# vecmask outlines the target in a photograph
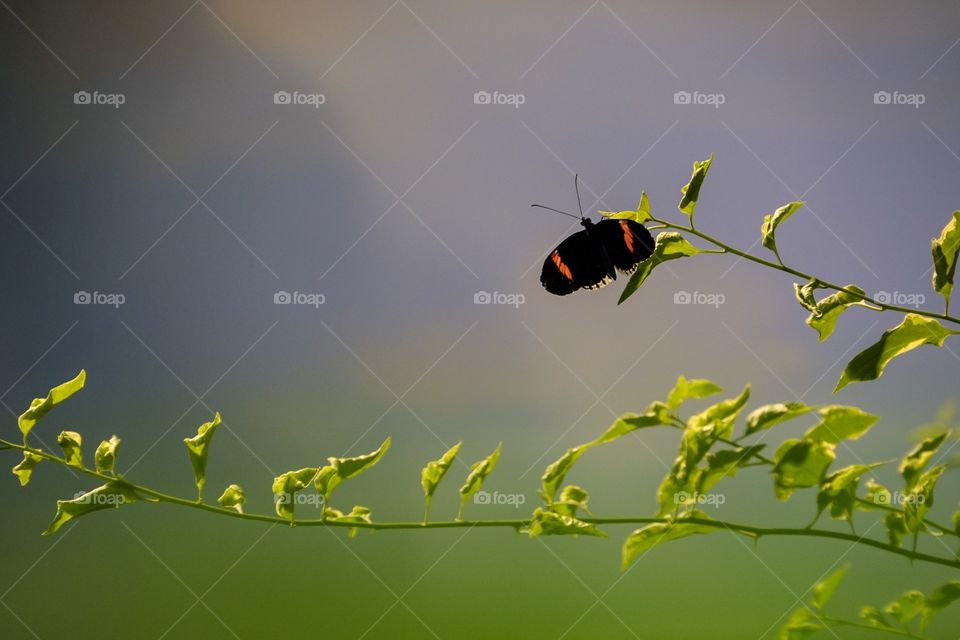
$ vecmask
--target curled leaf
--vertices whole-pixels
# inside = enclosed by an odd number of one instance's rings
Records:
[[[211,422],[201,424],[195,436],[184,439],[190,461],[194,471],[196,485],[198,489],[198,501],[202,499],[202,493],[205,482],[205,476],[210,446],[214,435],[221,422],[221,417],[218,411]]]
[[[88,492],[79,494],[71,500],[57,500],[57,511],[54,518],[43,535],[50,535],[57,532],[64,525],[70,521],[86,514],[96,511],[116,508],[140,500],[140,498],[131,487],[125,483],[117,481],[111,481]]]
[[[699,520],[712,520],[709,516],[698,510],[692,510],[682,517],[668,523],[654,523],[633,531],[625,541],[622,552],[622,568],[625,570],[648,550],[659,544],[697,534],[707,534],[716,531],[716,527],[703,524],[685,521],[691,518],[695,518]]]
[[[64,458],[69,466],[83,467],[82,456],[82,438],[81,434],[71,431],[62,431],[57,438],[57,442],[64,454]]]
[[[425,522],[429,515],[429,511],[433,496],[436,491],[439,484],[446,474],[457,455],[463,442],[458,442],[438,459],[433,461],[428,462],[421,472],[421,484],[424,491],[426,503]]]
[[[21,486],[26,486],[31,478],[33,470],[43,459],[42,457],[29,451],[24,451],[22,461],[12,468],[12,473],[18,477]]]
[[[677,232],[661,232],[657,237],[653,253],[646,259],[639,263],[636,270],[631,276],[618,301],[620,305],[638,290],[653,271],[654,267],[661,263],[672,260],[695,255],[703,251],[693,245]]]
[[[607,537],[605,533],[594,525],[568,515],[564,515],[538,507],[535,511],[527,529],[529,537],[535,537],[551,535],[584,535],[598,537]]]
[[[113,434],[110,439],[102,441],[95,451],[95,466],[98,473],[105,474],[114,474],[118,448],[122,440]]]
[[[233,508],[239,513],[243,513],[243,505],[246,501],[245,492],[238,484],[231,484],[225,489],[223,493],[218,499],[218,503],[225,508]]]
[[[86,378],[86,371],[82,369],[75,378],[51,389],[45,398],[35,398],[28,409],[18,417],[18,425],[24,437],[24,444],[26,444],[29,433],[40,419],[56,406],[83,388]]]
[[[480,488],[485,480],[495,468],[501,453],[502,441],[491,454],[485,458],[473,464],[464,484],[459,490],[461,498],[457,519],[462,521],[462,514],[465,506],[469,500]]]
[[[678,205],[679,210],[689,216],[692,221],[699,198],[701,187],[714,158],[712,153],[709,158],[703,161],[698,161],[694,163],[692,176],[689,182],[681,188],[682,197]]]
[[[950,221],[944,228],[938,238],[932,240],[931,247],[934,270],[933,275],[933,288],[944,296],[948,303],[952,292],[960,247],[960,211],[955,211]]]
[[[775,233],[777,228],[781,223],[786,221],[796,211],[806,203],[799,201],[794,201],[782,206],[772,213],[764,216],[763,223],[761,229],[761,241],[763,246],[776,254],[779,260],[779,255],[776,243]]]

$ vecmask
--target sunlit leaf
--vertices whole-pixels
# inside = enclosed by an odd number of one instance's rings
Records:
[[[933,278],[933,286],[935,290],[943,295],[948,303],[951,296],[960,249],[960,211],[954,211],[951,219],[941,232],[939,238],[933,239],[931,244],[934,269]]]
[[[938,479],[946,469],[946,465],[939,465],[923,473],[917,480],[905,498],[904,511],[904,520],[907,530],[912,533],[920,531],[925,528],[923,521],[927,514],[934,505],[934,493]]]
[[[246,501],[245,492],[238,484],[231,484],[225,489],[223,493],[218,499],[218,503],[225,508],[233,508],[239,513],[243,513],[243,505]]]
[[[778,632],[777,640],[802,640],[811,636],[827,628],[821,623],[819,618],[811,611],[805,607],[800,607],[792,611],[785,624]]]
[[[831,517],[838,519],[850,519],[856,505],[856,495],[861,477],[870,470],[881,465],[854,464],[839,470],[828,476],[821,485],[817,498],[818,513],[829,508]]]
[[[774,487],[776,496],[781,500],[786,500],[795,489],[817,486],[823,481],[827,470],[836,457],[834,444],[804,439],[788,439],[781,444],[774,457]]]
[[[865,433],[877,422],[879,418],[856,407],[837,405],[831,405],[820,408],[817,412],[821,419],[819,423],[806,432],[805,439],[829,443],[837,443],[843,440],[856,440]]]
[[[688,422],[689,426],[694,429],[703,429],[707,427],[714,426],[719,437],[729,437],[734,422],[750,397],[750,387],[749,383],[737,397],[727,399],[709,407],[702,412],[691,417]]]
[[[682,374],[678,379],[677,383],[668,395],[667,404],[671,410],[675,410],[681,406],[685,400],[702,398],[722,392],[721,388],[710,380],[704,379],[695,379],[687,380]]]
[[[456,457],[463,442],[459,442],[445,453],[439,459],[428,462],[421,472],[421,483],[424,493],[426,503],[425,520],[429,517],[429,512],[433,496],[436,491],[439,484],[449,469]]]
[[[565,477],[581,455],[589,448],[589,445],[581,445],[569,449],[558,459],[549,465],[545,470],[541,480],[541,494],[543,498],[548,504],[552,503],[560,486],[563,482]]]
[[[202,499],[202,493],[205,482],[205,476],[211,442],[217,428],[221,423],[221,417],[218,411],[212,421],[204,423],[199,427],[196,436],[184,439],[190,461],[194,471],[196,485],[198,489],[198,501]]]
[[[838,291],[821,299],[806,320],[806,324],[818,332],[820,341],[825,341],[834,332],[839,316],[851,306],[869,306],[864,301],[866,294],[862,289],[854,285],[848,285],[844,288],[854,292]]]
[[[819,314],[818,306],[814,294],[816,289],[824,288],[822,284],[816,279],[812,279],[803,285],[794,283],[795,295],[798,302],[807,310],[812,314]]]
[[[82,456],[82,438],[81,434],[71,431],[62,431],[57,438],[57,442],[63,452],[65,461],[69,465],[77,467],[83,467]]]
[[[928,344],[940,347],[948,337],[960,332],[947,329],[935,320],[914,314],[907,314],[901,324],[884,332],[879,341],[856,356],[848,363],[834,391],[838,391],[850,383],[878,379],[882,374],[887,364],[893,359],[916,348]]]
[[[115,474],[115,467],[118,451],[121,441],[116,435],[112,435],[110,439],[102,441],[95,451],[95,467],[97,472],[103,474]]]
[[[592,524],[584,522],[572,516],[564,515],[538,507],[535,511],[527,529],[527,533],[531,537],[554,535],[584,535],[598,537],[606,537],[607,534]]]
[[[295,495],[300,491],[311,485],[315,480],[320,470],[315,467],[308,467],[293,471],[288,471],[275,478],[272,485],[276,514],[293,522],[295,515]]]
[[[461,498],[457,519],[462,521],[462,514],[465,506],[469,500],[481,487],[484,481],[495,468],[501,453],[502,441],[491,454],[485,458],[473,464],[464,484],[459,491]]]
[[[29,451],[24,451],[22,461],[12,468],[13,474],[17,476],[21,486],[26,486],[29,482],[34,469],[43,459],[42,457]]]
[[[907,624],[923,612],[926,605],[926,599],[923,593],[917,590],[911,590],[904,593],[896,600],[887,604],[884,609],[884,613],[892,617],[901,624]]]
[[[589,512],[588,503],[589,496],[587,491],[580,487],[575,485],[567,485],[563,489],[558,500],[553,503],[551,510],[561,515],[576,517],[577,509]]]
[[[765,443],[733,449],[725,449],[708,454],[705,458],[706,466],[699,475],[697,479],[697,493],[703,494],[725,477],[733,477],[738,469],[750,463],[751,459],[765,448]]]
[[[56,516],[42,535],[50,535],[57,532],[64,525],[74,519],[92,512],[107,509],[117,508],[123,505],[137,501],[141,498],[125,483],[117,481],[112,481],[88,492],[77,495],[73,500],[58,500]]]
[[[811,599],[812,605],[818,609],[822,610],[831,599],[850,568],[849,563],[842,566],[827,577],[817,583],[813,588]]]
[[[31,403],[30,408],[18,417],[18,425],[24,437],[24,444],[26,444],[29,433],[39,420],[52,409],[84,387],[86,376],[85,370],[81,370],[75,378],[51,389],[45,398],[35,398]]]
[[[633,531],[628,537],[624,544],[622,554],[622,568],[626,569],[647,551],[657,545],[696,534],[706,534],[717,531],[717,527],[686,521],[693,517],[699,520],[712,520],[709,516],[698,510],[692,510],[682,517],[668,523],[654,523]]]
[[[702,185],[713,160],[713,153],[709,158],[703,161],[698,161],[694,163],[692,176],[689,182],[681,188],[682,197],[678,205],[679,210],[689,216],[692,222],[695,209],[697,205]]]
[[[901,546],[903,538],[908,534],[902,513],[898,512],[889,512],[884,517],[884,525],[887,532],[888,541],[892,545],[897,547]]]
[[[611,426],[602,435],[587,446],[594,446],[611,442],[629,433],[638,429],[656,426],[669,425],[670,419],[668,406],[661,402],[652,402],[643,414],[627,413],[617,418]]]
[[[810,412],[814,408],[799,402],[763,405],[746,416],[746,436],[772,427],[783,422],[802,416]]]
[[[377,450],[360,456],[339,458],[333,457],[328,457],[328,464],[319,470],[315,480],[315,484],[318,491],[324,498],[326,504],[329,505],[331,496],[335,488],[345,480],[354,478],[376,465],[389,449],[391,445],[391,438],[387,437]]]
[[[904,457],[898,469],[905,481],[906,489],[911,489],[920,475],[946,439],[949,434],[945,432],[927,438],[922,441]]]
[[[761,241],[763,246],[773,252],[779,257],[775,235],[777,227],[788,219],[795,212],[805,204],[803,201],[795,201],[784,205],[771,214],[764,216],[761,232]]]
[[[605,217],[613,219],[625,219],[632,220],[641,224],[651,219],[651,211],[649,201],[646,192],[642,192],[641,198],[636,211],[621,211],[617,212],[603,211],[597,212]]]
[[[325,519],[336,522],[347,523],[359,523],[372,524],[371,510],[365,506],[355,505],[350,512],[345,514],[335,509],[327,509],[324,515]],[[358,527],[351,527],[348,532],[349,536],[352,538],[356,536],[358,531]]]
[[[648,258],[640,262],[636,270],[631,276],[618,301],[620,305],[638,290],[649,276],[657,265],[671,260],[693,256],[703,251],[693,245],[677,232],[662,232],[657,236],[654,250]]]

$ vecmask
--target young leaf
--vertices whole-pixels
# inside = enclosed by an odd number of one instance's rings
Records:
[[[947,329],[936,320],[913,314],[907,314],[901,324],[884,332],[880,340],[853,358],[848,364],[835,388],[834,393],[851,383],[877,379],[882,375],[885,367],[893,359],[916,348],[928,344],[941,347],[947,338],[960,332]]]
[[[275,509],[277,514],[293,523],[295,515],[295,494],[307,487],[315,481],[321,470],[314,467],[310,467],[284,473],[275,478],[272,485],[272,491],[274,495]]]
[[[51,389],[45,398],[35,398],[28,409],[18,419],[18,425],[24,437],[24,444],[26,444],[29,433],[39,420],[52,409],[81,389],[85,385],[86,374],[85,370],[81,370],[75,378]]]
[[[333,490],[343,481],[354,478],[376,465],[389,449],[391,445],[391,438],[387,437],[377,450],[360,456],[345,458],[329,457],[327,466],[320,469],[316,476],[315,483],[318,492],[324,496],[325,503],[329,504]]]
[[[607,537],[605,533],[592,524],[584,522],[572,516],[564,515],[538,507],[534,512],[527,530],[528,536],[533,537],[552,535],[585,535],[599,537]]]
[[[696,534],[707,534],[716,531],[716,527],[697,523],[685,522],[690,518],[695,518],[701,520],[712,520],[709,516],[698,510],[693,510],[680,518],[668,523],[654,523],[633,531],[628,537],[624,544],[622,554],[622,569],[626,569],[647,551],[656,545]]]
[[[618,212],[602,211],[597,212],[602,216],[613,219],[626,219],[635,221],[641,224],[651,219],[651,211],[649,201],[646,192],[642,192],[641,199],[636,211],[622,211]]]
[[[648,427],[666,425],[670,424],[669,409],[663,402],[652,402],[643,414],[627,413],[621,416],[599,437],[587,445],[582,446],[594,446],[611,442],[635,430]]]
[[[702,185],[713,160],[713,153],[709,158],[703,161],[694,162],[692,176],[689,182],[681,188],[682,197],[678,205],[679,210],[689,216],[692,222],[695,209],[697,205]]]
[[[355,505],[349,513],[345,514],[335,509],[325,509],[324,518],[335,522],[354,523],[365,523],[372,524],[371,510],[365,506]],[[348,532],[349,537],[353,538],[357,535],[358,527],[351,527]]]
[[[459,491],[461,498],[457,519],[462,521],[462,514],[465,506],[469,500],[481,487],[484,481],[495,468],[501,453],[502,441],[489,456],[473,464],[464,484]]]
[[[902,624],[907,624],[923,612],[926,603],[926,599],[923,593],[917,590],[911,590],[904,593],[895,601],[889,603],[885,606],[884,611],[887,615],[891,616],[897,621]]]
[[[854,285],[848,285],[844,287],[854,292],[839,291],[825,297],[817,303],[816,308],[806,320],[806,324],[818,332],[820,341],[826,341],[834,331],[840,315],[848,308],[855,305],[868,306],[864,301],[866,294],[862,289]]]
[[[709,454],[705,457],[706,467],[699,475],[697,479],[697,493],[703,494],[724,478],[736,476],[736,470],[750,463],[751,459],[765,448],[765,443],[733,449],[725,449]]]
[[[620,305],[638,290],[653,271],[654,267],[661,263],[672,260],[695,255],[703,251],[693,245],[677,232],[661,232],[657,237],[653,253],[645,260],[640,263],[625,287],[618,301]]]
[[[776,496],[781,500],[786,500],[795,489],[817,486],[822,482],[828,468],[836,458],[835,445],[827,442],[795,439],[788,439],[781,444],[774,457],[774,487]]]
[[[437,460],[428,462],[421,472],[421,484],[424,491],[426,506],[425,516],[424,521],[427,521],[433,496],[439,484],[449,469],[456,457],[463,442],[459,442],[452,447]]]
[[[896,512],[889,512],[884,518],[884,525],[886,529],[889,543],[894,546],[899,547],[904,537],[908,534],[902,513]]]
[[[928,470],[919,477],[906,498],[904,509],[904,520],[906,529],[913,534],[926,528],[923,521],[934,504],[934,492],[938,479],[946,469],[946,465],[939,465]]]
[[[804,437],[809,440],[831,443],[838,443],[843,440],[851,439],[856,440],[869,430],[878,421],[879,417],[865,412],[854,406],[830,405],[821,408],[817,411],[822,421],[807,431]]]
[[[580,487],[575,485],[567,485],[561,492],[559,500],[553,503],[551,510],[561,515],[575,517],[578,509],[589,512],[588,503],[589,496],[587,491]]]
[[[12,468],[12,472],[18,477],[21,486],[26,486],[31,478],[33,470],[43,459],[42,457],[29,451],[24,451],[22,461]]]
[[[819,315],[818,304],[814,296],[815,289],[824,288],[817,279],[811,279],[802,286],[794,282],[795,295],[798,302],[807,310],[812,314]]]
[[[95,451],[95,465],[97,473],[106,474],[115,474],[115,467],[118,449],[121,441],[116,435],[112,435],[110,439],[102,441]]]
[[[244,491],[238,484],[232,484],[227,487],[223,493],[218,499],[218,503],[225,508],[233,508],[239,513],[243,513],[243,505],[246,500]]]
[[[777,640],[802,640],[819,632],[827,628],[811,610],[805,607],[799,607],[792,611],[784,626],[779,631]]]
[[[816,584],[813,588],[813,592],[811,598],[812,605],[817,609],[822,610],[833,596],[846,574],[850,567],[850,563],[847,563]]]
[[[779,259],[779,255],[776,243],[775,235],[777,227],[788,219],[795,212],[805,204],[803,201],[795,201],[784,205],[771,214],[764,216],[763,223],[761,229],[761,237],[762,245],[773,252]]]
[[[670,410],[676,410],[688,399],[699,399],[722,392],[721,388],[710,380],[702,379],[694,379],[688,380],[682,375],[680,375],[676,384],[669,394],[666,403]]]
[[[105,509],[116,508],[141,499],[126,483],[111,481],[92,490],[77,496],[71,500],[58,500],[56,516],[42,535],[50,535],[57,532],[63,525],[74,519],[92,512]]]
[[[886,487],[878,483],[873,478],[869,478],[866,484],[867,492],[864,497],[865,503],[859,503],[855,506],[863,510],[882,509],[886,507],[890,507],[892,502],[892,494]]]
[[[749,413],[746,419],[746,429],[745,436],[767,429],[781,423],[809,413],[814,408],[799,402],[779,403],[762,406]]]
[[[911,489],[920,475],[947,437],[949,433],[943,433],[927,438],[922,441],[904,457],[898,469],[905,481],[907,490]]]
[[[747,384],[739,396],[727,399],[709,407],[699,414],[692,416],[689,421],[689,427],[696,429],[701,429],[715,425],[718,437],[725,437],[729,435],[735,420],[749,399],[751,386]]]
[[[82,442],[81,434],[71,431],[62,431],[57,438],[57,442],[64,454],[64,458],[69,466],[83,467],[81,446]]]
[[[832,518],[850,520],[856,503],[856,495],[860,480],[863,475],[881,463],[871,465],[857,464],[846,467],[835,472],[826,478],[821,485],[817,498],[818,513],[822,513],[828,507]]]
[[[547,504],[552,504],[556,495],[557,490],[564,480],[565,477],[581,455],[589,448],[589,445],[581,445],[569,449],[558,459],[552,463],[546,468],[542,477],[541,495]]]
[[[212,421],[202,424],[194,437],[184,439],[190,461],[194,471],[196,485],[198,489],[198,501],[202,501],[202,493],[205,482],[205,475],[210,446],[216,429],[221,423],[221,417],[218,411]]]
[[[932,255],[934,268],[933,279],[933,287],[937,292],[942,294],[948,304],[952,292],[960,247],[960,211],[955,211],[950,221],[944,228],[938,238],[932,240]]]

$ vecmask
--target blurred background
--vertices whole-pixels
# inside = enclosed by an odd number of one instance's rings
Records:
[[[462,438],[464,463],[479,460],[503,440],[503,457],[485,488],[525,500],[524,505],[468,505],[469,518],[520,518],[533,510],[541,470],[567,448],[597,436],[619,414],[665,396],[679,374],[715,379],[730,396],[752,382],[752,406],[779,401],[856,404],[883,417],[871,434],[841,451],[839,464],[901,457],[942,404],[957,397],[957,350],[925,348],[893,363],[881,380],[831,393],[845,362],[900,319],[859,309],[846,314],[828,343],[818,343],[793,295],[790,277],[723,256],[705,256],[660,267],[639,293],[618,308],[623,283],[559,299],[544,292],[537,281],[543,258],[576,224],[530,207],[532,201],[574,211],[573,171],[580,173],[584,209],[630,209],[645,189],[658,216],[672,217],[693,161],[716,155],[696,212],[699,228],[758,254],[761,216],[794,199],[808,202],[779,232],[780,253],[791,266],[940,310],[930,286],[929,243],[959,204],[960,6],[948,1],[598,2],[284,1],[47,2],[1,1],[2,99],[0,103],[0,249],[4,258],[0,385],[8,438],[16,438],[15,418],[35,396],[87,368],[88,387],[37,427],[48,446],[65,427],[84,433],[87,452],[114,432],[123,438],[118,467],[136,482],[187,497],[196,490],[181,440],[219,409],[226,422],[214,441],[205,496],[211,501],[232,481],[246,488],[251,511],[270,512],[272,477],[337,455],[367,453],[390,434],[394,447],[375,470],[337,490],[336,506],[367,505],[377,520],[415,520],[423,514],[419,469]],[[0,529],[0,625],[3,638],[255,638],[329,633],[338,637],[769,638],[811,586],[838,562],[854,563],[831,611],[852,618],[861,604],[881,604],[910,588],[930,590],[956,573],[839,542],[780,538],[753,545],[721,532],[656,548],[626,574],[619,571],[620,545],[630,527],[609,527],[610,539],[527,539],[504,529],[366,533],[273,527],[164,506],[99,513],[51,538],[40,537],[59,499],[94,485],[43,464],[26,490],[11,475],[0,487],[6,525]],[[676,453],[677,433],[655,430],[583,458],[568,480],[588,488],[596,515],[652,514],[657,484]],[[762,469],[724,482],[725,503],[714,515],[733,521],[804,526],[814,511],[811,491],[779,504]],[[453,518],[465,467],[457,463],[434,501],[434,518]],[[934,516],[947,521],[959,498],[955,471],[942,478]],[[954,638],[960,617],[955,607],[931,626],[932,638]],[[681,292],[711,295],[724,304],[674,304]],[[813,421],[802,420],[771,435],[770,443],[801,432]],[[876,475],[899,488],[894,465]]]

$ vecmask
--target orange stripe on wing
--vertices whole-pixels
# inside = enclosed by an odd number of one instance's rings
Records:
[[[550,258],[562,275],[572,282],[573,280],[573,276],[570,269],[562,260],[558,251],[554,251],[550,256]]]
[[[626,220],[621,220],[620,225],[624,232],[624,241],[629,252],[634,254],[634,236]]]

